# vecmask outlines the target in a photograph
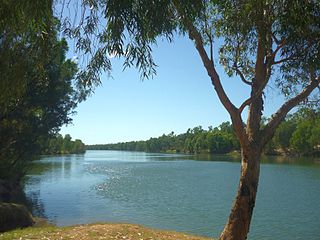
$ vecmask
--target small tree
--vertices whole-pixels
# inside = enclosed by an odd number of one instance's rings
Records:
[[[101,1],[83,1],[82,7],[83,11],[88,10],[75,29],[70,29],[68,21],[65,21],[65,33],[76,39],[78,50],[86,53],[94,52],[91,42],[99,42],[99,47],[86,67],[79,76],[90,88],[98,78],[100,69],[110,70],[111,64],[106,53],[112,53],[124,58],[124,67],[137,66],[145,78],[155,73],[155,64],[152,57],[152,46],[160,36],[172,41],[175,34],[187,35],[194,44],[214,89],[221,102],[230,115],[233,127],[240,143],[242,156],[240,181],[237,194],[227,223],[220,236],[220,240],[243,240],[247,238],[258,187],[260,167],[260,157],[264,147],[272,137],[280,123],[284,120],[289,111],[308,98],[319,85],[320,65],[320,2],[315,0],[249,0],[245,1],[235,0],[190,0],[186,1],[176,0],[133,0],[119,1],[109,0]],[[250,95],[239,107],[232,103],[224,89],[213,58],[214,40],[219,38],[223,43],[219,46],[219,61],[229,76],[234,75],[252,90]],[[267,97],[265,89],[270,84],[276,85],[288,99],[271,117],[263,127],[261,123],[264,106],[264,96]],[[247,120],[245,125],[241,116],[247,109]],[[92,40],[95,35],[97,41]],[[314,95],[316,101],[320,99]]]

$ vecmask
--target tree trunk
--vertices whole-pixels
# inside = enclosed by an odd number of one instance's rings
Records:
[[[237,195],[235,200],[227,223],[223,231],[220,236],[220,240],[243,240],[247,239],[248,234],[253,211],[255,204],[257,190],[259,178],[260,166],[260,162],[261,150],[256,148],[252,146],[247,146],[242,148],[241,175]]]

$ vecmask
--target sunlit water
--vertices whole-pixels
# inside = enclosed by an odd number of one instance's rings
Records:
[[[186,155],[162,154],[154,154],[134,152],[106,151],[87,151],[85,155],[79,155],[44,157],[39,161],[35,162],[26,181],[25,189],[28,196],[33,201],[35,214],[47,217],[50,221],[60,226],[104,221],[117,222],[137,223],[156,228],[181,231],[204,236],[217,237],[223,228],[228,216],[236,192],[240,170],[239,160],[225,156],[201,157],[194,157]],[[250,232],[249,239],[256,240],[320,239],[320,163],[306,160],[298,163],[287,162],[277,163],[277,159],[269,158],[266,163],[261,165],[261,175],[258,195]]]

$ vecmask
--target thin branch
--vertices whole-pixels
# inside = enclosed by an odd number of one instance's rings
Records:
[[[60,19],[59,19],[62,23],[62,17],[64,12],[65,0],[63,0],[60,14]]]
[[[246,84],[251,86],[252,84],[252,82],[248,81],[243,74],[237,65],[232,68],[235,70],[237,75],[239,75],[241,80]]]
[[[210,59],[213,65],[214,65],[213,54],[213,40],[212,36],[209,31],[208,22],[208,20],[206,14],[207,10],[206,9],[206,2],[204,2],[204,8],[205,6],[204,13],[205,29],[205,31],[204,31],[208,38],[210,46]]]
[[[272,49],[272,41],[270,41],[271,54],[268,56],[267,57],[269,65],[268,67],[271,68],[271,66],[277,64],[282,63],[278,61],[275,62],[275,59],[278,52],[285,46],[286,42],[287,42],[285,38],[278,40],[273,32],[271,32],[271,37],[277,45],[276,49],[273,52]],[[285,61],[284,59],[280,61]],[[289,60],[288,58],[287,60]]]
[[[272,71],[268,68],[270,67],[268,63],[266,65],[267,71],[265,80],[258,90],[254,96],[252,96],[246,100],[242,103],[238,110],[240,114],[242,113],[245,107],[249,105],[262,94],[269,80],[270,76],[270,71]]]
[[[275,131],[280,124],[285,118],[288,112],[309,96],[313,90],[319,86],[320,82],[320,78],[318,77],[316,78],[311,80],[311,81],[308,86],[307,86],[297,95],[282,105],[279,109],[273,116],[269,122],[265,127],[263,130],[262,135],[263,136],[262,140],[262,144],[264,145],[271,139],[274,134]]]
[[[307,46],[305,48],[301,47],[301,49],[299,49],[297,53],[291,55],[291,56],[281,59],[277,61],[273,61],[272,65],[274,65],[278,64],[292,60],[298,60],[301,58],[298,56],[304,56],[307,52],[312,46],[312,41],[311,43],[309,42]],[[281,44],[283,45],[280,48],[284,46],[286,42],[286,40],[283,40]],[[275,54],[273,57],[275,58]],[[278,48],[280,46],[279,44]]]
[[[214,65],[213,54],[213,40],[211,35],[207,30],[206,28],[205,34],[207,35],[207,36],[209,40],[210,48],[210,59],[213,65]],[[206,27],[207,29],[207,26]]]
[[[281,43],[284,41],[286,40],[284,39],[279,40],[277,37],[276,37],[274,32],[271,32],[271,34],[272,38],[277,45],[283,44]]]
[[[265,85],[262,85],[258,91],[257,91],[255,95],[249,98],[242,103],[238,110],[240,114],[241,114],[246,106],[248,106],[256,99],[262,94],[265,87]]]
[[[272,65],[274,65],[289,61],[290,60],[294,60],[296,59],[292,56],[289,57],[285,58],[284,58],[277,61],[273,61]]]
[[[210,58],[213,65],[214,65],[213,52],[213,40],[211,35],[209,36],[210,46]]]
[[[271,55],[273,58],[274,60],[276,56],[276,55],[285,44],[287,42],[284,40],[282,41],[280,42],[282,43],[277,44],[277,48],[273,51]]]
[[[248,81],[245,77],[244,75],[239,68],[238,64],[238,60],[240,53],[240,46],[241,42],[239,42],[239,38],[237,42],[236,53],[233,64],[233,68],[236,72],[237,75],[239,75],[241,80],[246,84],[252,86],[252,82]]]

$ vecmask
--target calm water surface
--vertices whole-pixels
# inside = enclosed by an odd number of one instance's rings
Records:
[[[194,157],[186,155],[170,154],[156,154],[133,152],[107,151],[88,151],[83,155],[45,157],[34,163],[26,181],[25,189],[28,197],[32,200],[35,214],[46,217],[52,222],[60,226],[101,221],[137,223],[152,227],[163,229],[168,229],[213,237],[217,237],[223,228],[226,221],[236,192],[240,170],[239,159],[222,156],[202,156]],[[269,157],[261,167],[261,175],[258,195],[249,237],[252,240],[269,240],[320,239],[320,162],[304,161],[281,160]]]

